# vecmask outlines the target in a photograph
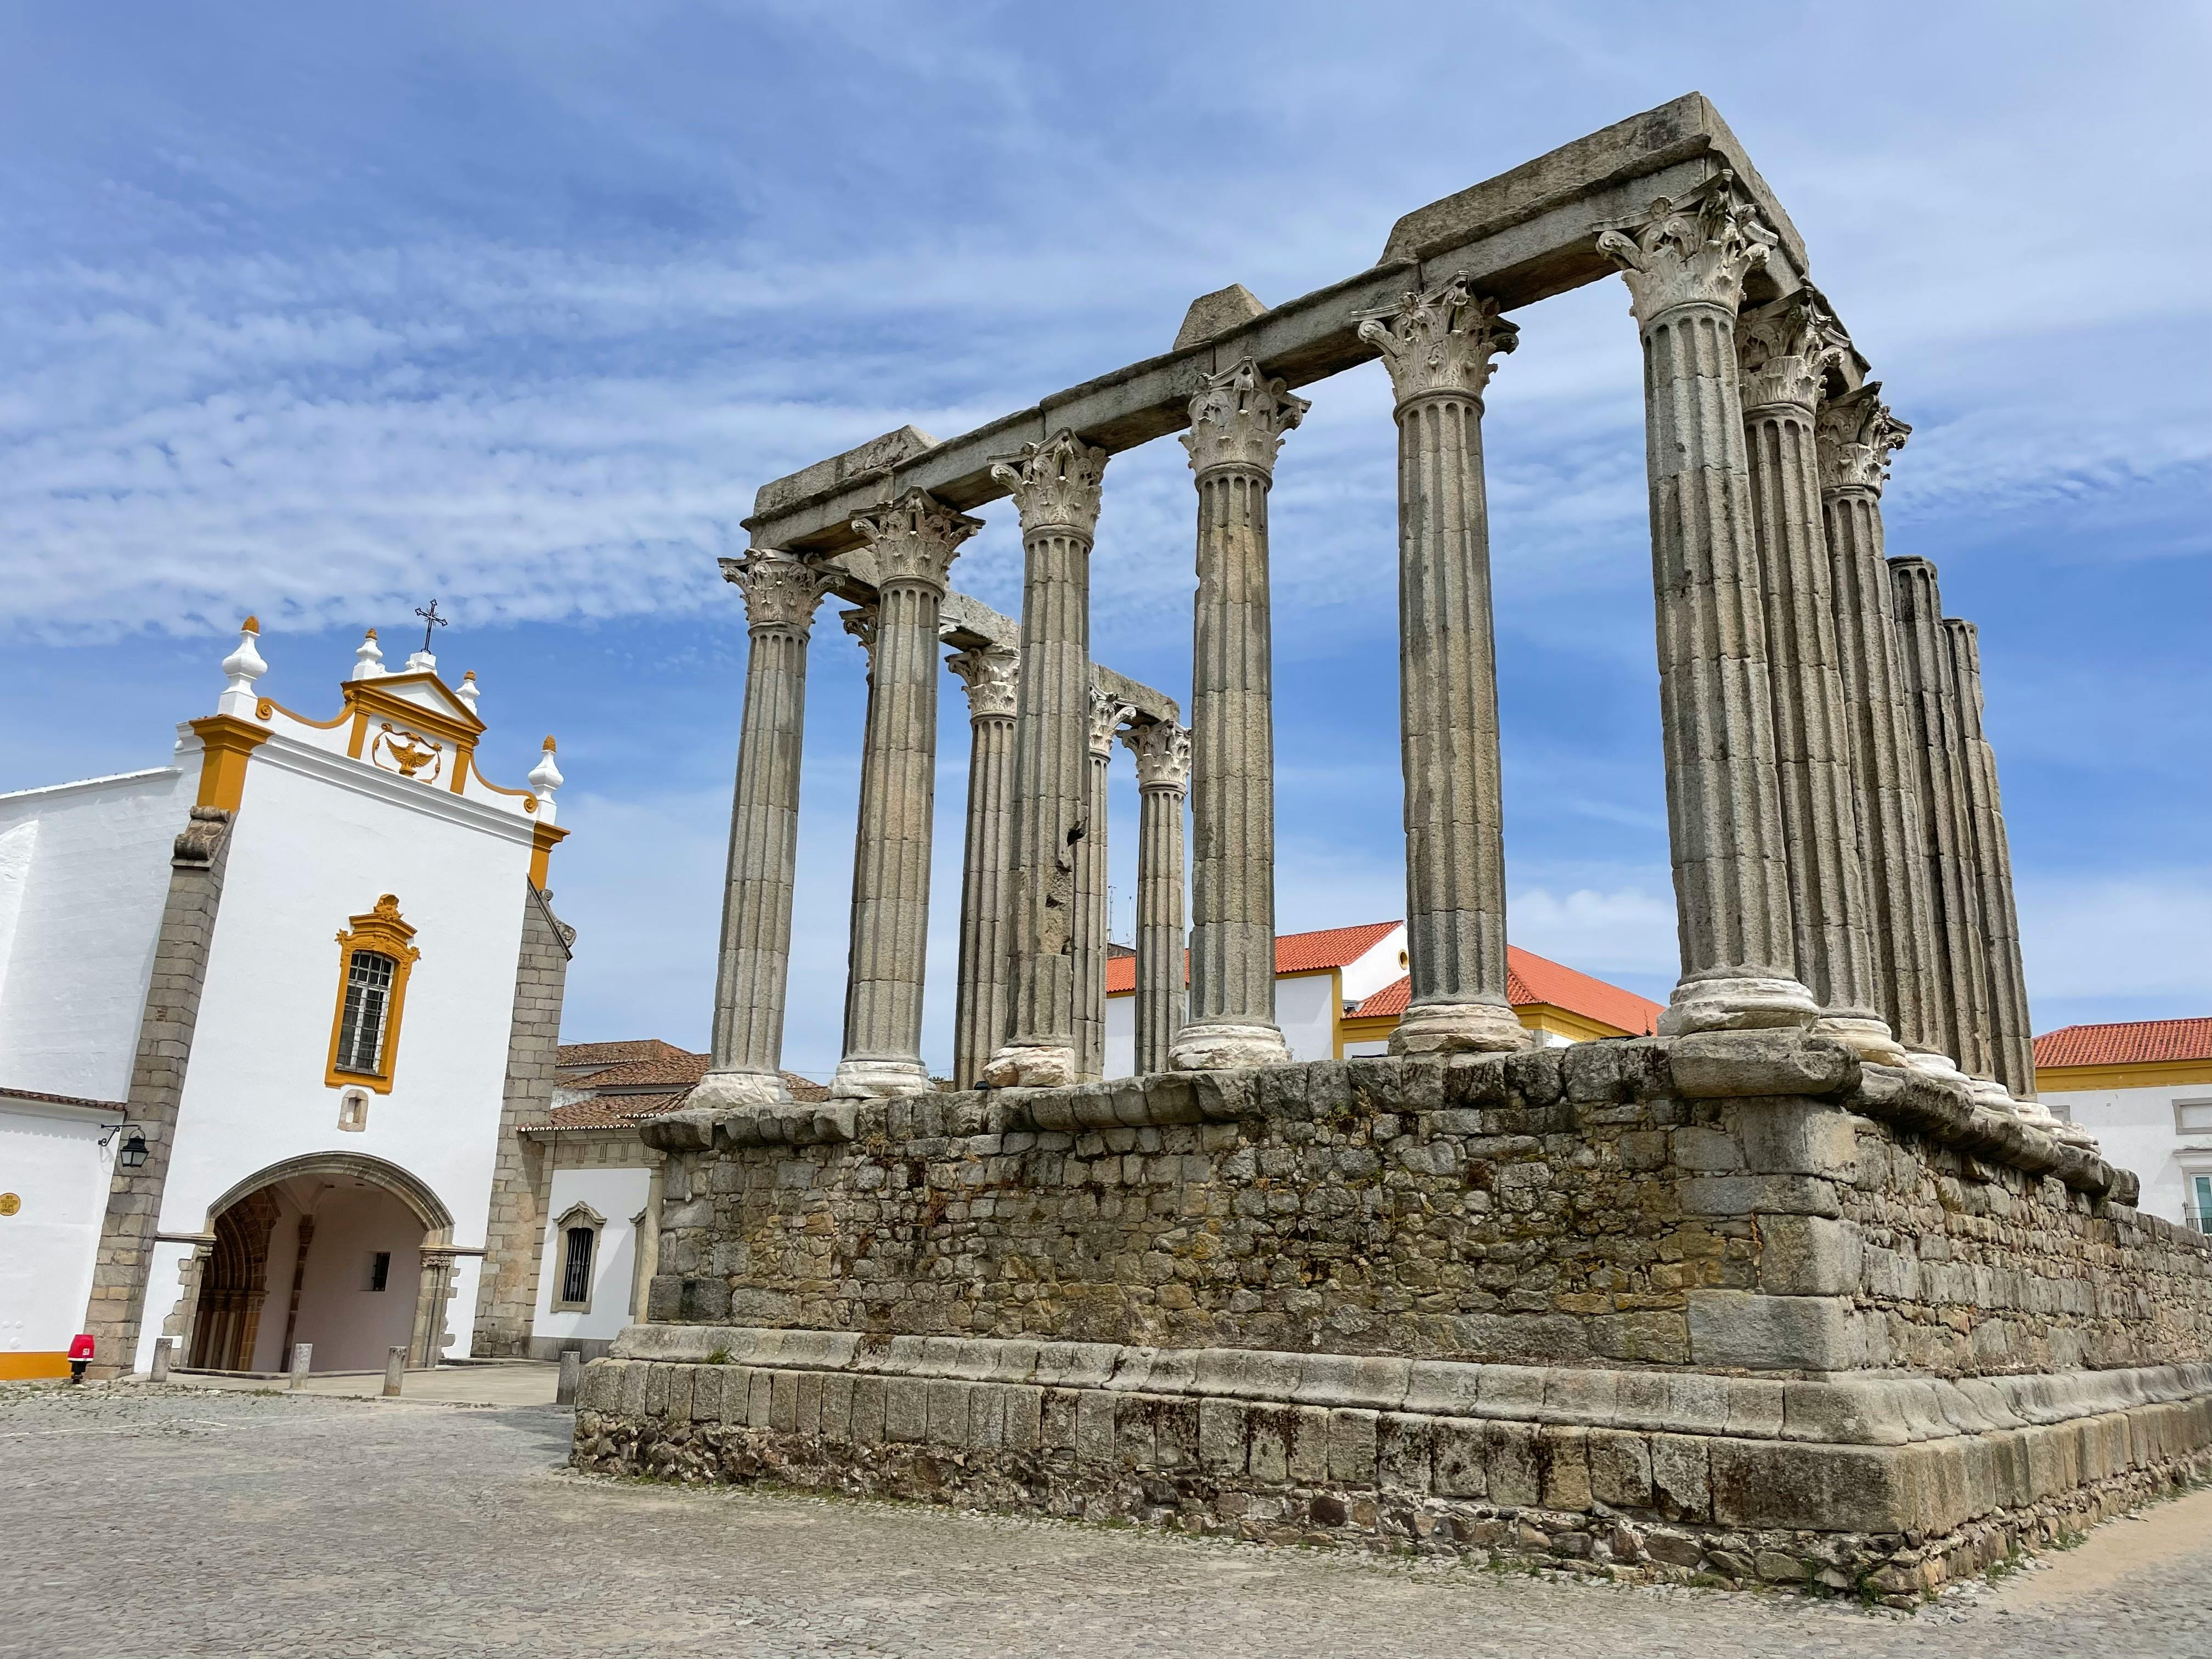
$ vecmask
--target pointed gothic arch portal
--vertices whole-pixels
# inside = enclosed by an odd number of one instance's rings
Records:
[[[380,1370],[391,1347],[404,1344],[411,1369],[434,1366],[449,1340],[445,1325],[453,1279],[453,1214],[425,1182],[397,1164],[365,1154],[331,1151],[283,1159],[237,1182],[210,1206],[205,1231],[213,1242],[205,1250],[189,1329],[194,1368],[267,1372],[284,1370],[295,1342],[310,1342],[316,1371]]]

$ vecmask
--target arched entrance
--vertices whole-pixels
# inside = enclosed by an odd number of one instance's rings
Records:
[[[435,1193],[398,1165],[361,1154],[331,1152],[289,1159],[245,1178],[210,1206],[207,1231],[213,1237],[203,1266],[191,1328],[191,1364],[204,1369],[270,1372],[285,1369],[294,1343],[311,1343],[316,1371],[380,1370],[392,1346],[407,1346],[410,1366],[432,1365],[446,1343],[445,1316],[452,1276],[452,1217]]]

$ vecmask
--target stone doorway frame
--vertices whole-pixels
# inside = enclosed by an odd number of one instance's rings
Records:
[[[365,1153],[329,1151],[301,1154],[264,1167],[234,1183],[208,1206],[201,1233],[212,1240],[217,1217],[256,1190],[301,1176],[340,1177],[368,1182],[396,1197],[424,1227],[416,1301],[410,1328],[408,1367],[420,1370],[434,1367],[451,1336],[446,1327],[447,1305],[452,1296],[454,1257],[464,1253],[453,1246],[453,1217],[429,1185],[402,1166]],[[184,1333],[194,1331],[210,1243],[196,1249],[189,1283],[174,1322]]]

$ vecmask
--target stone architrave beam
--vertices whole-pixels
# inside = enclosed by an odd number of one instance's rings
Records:
[[[1809,991],[1796,976],[1788,850],[1782,815],[1765,605],[1734,337],[1747,277],[1770,257],[1776,234],[1731,179],[1722,176],[1691,203],[1659,202],[1632,234],[1607,232],[1599,246],[1623,268],[1644,348],[1647,438],[1662,733],[1683,975],[1659,1024],[1663,1035],[1810,1024],[1817,1012]]]

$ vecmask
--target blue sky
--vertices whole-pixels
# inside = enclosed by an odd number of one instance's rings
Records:
[[[275,696],[326,709],[363,625],[404,641],[407,613],[434,594],[456,619],[438,651],[483,682],[491,775],[517,781],[550,729],[568,773],[556,902],[580,930],[567,1035],[703,1042],[744,648],[741,607],[715,572],[761,483],[908,421],[943,437],[1168,345],[1191,296],[1238,280],[1273,304],[1371,264],[1398,215],[1692,88],[1712,97],[1796,219],[1821,283],[1914,430],[1887,498],[1891,549],[1936,560],[1949,611],[1979,622],[2039,1024],[2212,1011],[2212,133],[2203,5],[1778,6],[574,4],[1,7],[0,361],[0,789],[157,763],[173,721],[211,708],[236,618],[258,611]],[[1659,996],[1674,958],[1657,744],[1636,335],[1613,280],[1526,311],[1488,410],[1515,940]],[[1392,434],[1385,378],[1374,364],[1324,384],[1279,464],[1275,505],[1280,921],[1289,929],[1399,915]],[[862,676],[856,647],[830,621],[815,644],[789,1064],[824,1076],[836,1058]],[[1188,681],[1192,494],[1171,439],[1114,460],[1093,574],[1097,654],[1179,696]],[[965,706],[947,677],[927,1057],[947,1062]],[[1018,597],[1018,544],[1003,505],[954,569],[959,584],[1010,611]],[[1127,930],[1135,790],[1124,759],[1114,830],[1117,927]]]

